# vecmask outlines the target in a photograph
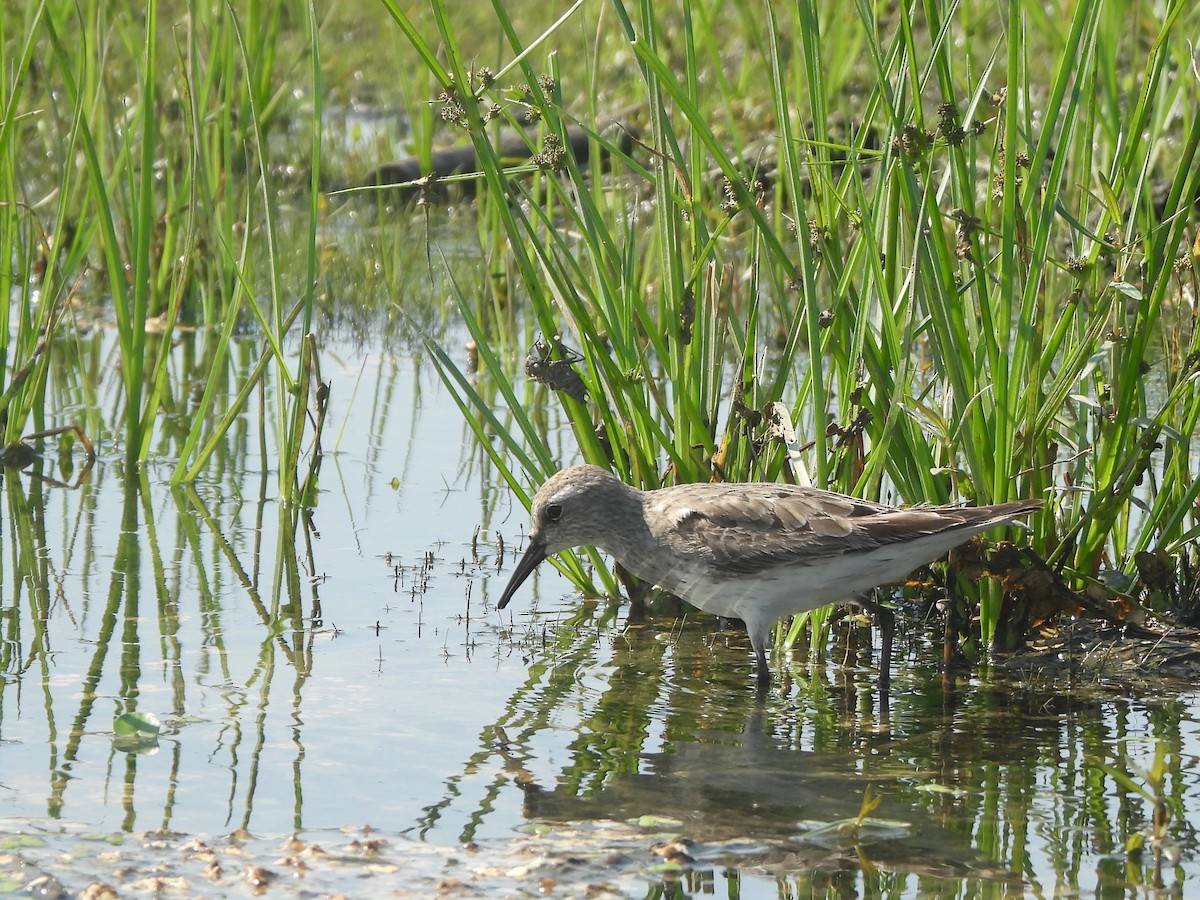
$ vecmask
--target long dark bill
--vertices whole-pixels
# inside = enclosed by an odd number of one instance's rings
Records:
[[[501,596],[497,606],[498,609],[504,609],[520,586],[524,583],[534,570],[546,557],[545,548],[543,544],[536,542],[531,542],[515,568]]]

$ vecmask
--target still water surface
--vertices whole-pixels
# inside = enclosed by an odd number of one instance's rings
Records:
[[[792,677],[756,704],[745,635],[696,617],[631,621],[612,605],[581,602],[548,565],[502,615],[491,606],[521,545],[527,515],[499,486],[429,366],[406,348],[334,344],[322,366],[333,388],[319,505],[292,535],[273,500],[273,475],[249,434],[195,491],[171,490],[165,469],[129,479],[119,459],[103,458],[77,487],[59,487],[13,471],[3,475],[0,720],[0,890],[25,891],[33,874],[48,873],[69,889],[157,870],[181,878],[189,892],[214,896],[241,889],[244,858],[292,873],[274,891],[406,892],[473,891],[481,894],[794,896],[798,895],[995,896],[1153,893],[1182,894],[1197,878],[1197,697],[1184,687],[1129,691],[1118,677],[1082,686],[1005,676],[943,683],[932,649],[912,642],[898,668],[889,731],[880,721],[865,633],[851,627],[820,662],[795,657]],[[1165,748],[1166,860],[1156,874],[1151,854],[1126,858],[1123,845],[1154,818],[1146,775],[1158,746]],[[128,751],[113,740],[114,716],[133,710],[155,714],[165,726],[156,743]],[[339,854],[339,865],[315,856],[304,874],[280,860],[292,832]],[[868,787],[881,801],[869,824],[850,834],[820,829],[860,813]],[[204,877],[189,840],[224,854],[224,875]],[[351,843],[369,833],[382,848]]]

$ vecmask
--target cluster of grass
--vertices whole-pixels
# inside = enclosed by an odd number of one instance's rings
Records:
[[[484,378],[475,379],[437,344],[432,357],[506,480],[519,495],[577,453],[642,486],[706,479],[790,478],[898,502],[1049,498],[1029,541],[1076,588],[1115,568],[1179,606],[1200,489],[1189,448],[1198,414],[1195,240],[1197,68],[1187,41],[1200,15],[1187,4],[1074,3],[1060,22],[1038,7],[931,3],[885,11],[827,3],[654,5],[584,0],[560,11],[514,1],[460,9],[435,1],[417,13],[385,0],[403,65],[370,77],[399,84],[409,108],[413,150],[426,157],[440,130],[473,143],[480,161],[477,219],[487,268],[479,284],[453,265],[438,273],[458,299]],[[119,444],[130,463],[171,458],[176,483],[197,477],[264,380],[278,384],[274,427],[283,499],[310,498],[319,460],[309,432],[320,423],[319,364],[310,332],[319,280],[324,76],[320,20],[313,6],[279,1],[246,8],[41,3],[0,10],[0,250],[11,263],[0,275],[9,297],[0,326],[0,416],[6,444],[63,425],[55,380],[76,379],[86,402],[89,377],[66,369],[91,315],[114,321],[123,389],[116,434],[84,402],[84,432]],[[195,325],[205,384],[185,393],[172,384],[166,340]],[[528,130],[533,158],[516,168],[495,151],[496,122]],[[1006,632],[998,587],[984,586],[977,635],[987,645]],[[231,384],[230,346],[243,330],[262,340],[259,362]],[[556,148],[579,123],[606,149],[582,164]],[[552,395],[578,446],[564,447],[547,413]],[[514,375],[512,363],[527,354],[535,382]],[[294,153],[307,159],[300,179],[286,173]],[[107,297],[98,315],[80,302]],[[618,587],[600,567],[603,591]]]
[[[480,162],[479,221],[491,270],[484,284],[456,283],[459,305],[477,349],[484,387],[435,345],[437,365],[506,480],[521,495],[559,466],[536,395],[555,389],[584,459],[610,467],[634,484],[792,477],[841,491],[901,502],[1049,500],[1027,540],[1078,589],[1111,568],[1132,575],[1145,553],[1165,553],[1179,572],[1188,569],[1200,483],[1190,450],[1200,407],[1194,236],[1200,175],[1200,80],[1187,38],[1200,24],[1193,4],[1072,3],[1059,21],[1037,4],[854,4],[686,3],[668,13],[649,3],[579,3],[545,29],[529,31],[515,9],[495,0],[490,34],[504,36],[501,49],[482,50],[478,23],[462,30],[452,6],[433,0],[424,19],[383,1],[441,94],[425,98],[474,145]],[[1008,632],[998,584],[982,585],[978,622],[964,631],[988,646]],[[594,154],[585,167],[557,149],[573,122],[592,129],[609,154],[610,173]],[[514,169],[494,151],[495,122],[529,131],[532,160]],[[600,124],[608,104],[623,106],[638,127],[631,152]],[[594,34],[593,51],[564,70],[554,49],[575,44],[577,27]],[[510,362],[540,334],[529,368],[545,384],[521,387]]]
[[[191,481],[204,468],[252,393],[270,379],[280,385],[278,406],[262,425],[274,428],[280,456],[279,496],[288,501],[306,497],[309,410],[319,409],[319,373],[311,342],[293,337],[310,330],[317,281],[322,74],[316,13],[311,4],[253,3],[244,11],[227,5],[39,3],[0,9],[0,254],[7,261],[0,278],[7,299],[0,323],[0,378],[5,444],[58,423],[51,384],[56,377],[90,381],[86,374],[52,367],[48,346],[74,343],[95,321],[115,325],[123,390],[117,433],[92,435],[99,443],[119,445],[125,461],[134,465],[165,457],[174,461],[173,482]],[[183,430],[162,426],[171,393],[169,340],[185,326],[201,335],[206,384],[182,397],[186,407],[169,418],[189,423]],[[308,134],[306,184],[285,192],[277,144],[280,132]],[[231,347],[239,330],[261,334],[262,356],[245,382],[228,385]],[[296,255],[280,245],[285,197],[301,196],[301,208],[285,226]],[[309,102],[303,116],[284,117],[285,105],[300,83]],[[305,37],[284,56],[282,20]],[[296,256],[302,280],[284,275]]]

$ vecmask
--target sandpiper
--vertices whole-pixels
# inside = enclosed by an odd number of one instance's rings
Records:
[[[837,601],[860,604],[882,616],[881,690],[885,692],[890,669],[892,611],[862,595],[865,590],[900,579],[978,533],[1011,522],[1040,508],[1041,500],[1026,500],[981,507],[942,506],[897,508],[819,489],[774,483],[696,483],[645,491],[629,486],[604,469],[588,464],[563,469],[547,480],[534,496],[528,545],[501,596],[498,605],[502,610],[539,563],[548,556],[576,546],[593,546],[611,555],[628,571],[710,613],[743,620],[751,640],[760,688],[771,681],[766,650],[773,626],[781,619]]]

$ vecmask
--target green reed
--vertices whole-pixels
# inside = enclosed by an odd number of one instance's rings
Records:
[[[196,478],[255,388],[270,378],[283,386],[269,423],[279,448],[280,496],[290,501],[304,494],[299,468],[308,453],[311,484],[316,485],[308,411],[319,421],[315,344],[296,339],[310,332],[318,280],[323,76],[315,7],[276,1],[236,9],[227,5],[183,8],[177,4],[36,4],[17,17],[5,10],[0,152],[0,246],[16,266],[3,274],[5,288],[17,285],[16,302],[5,310],[3,403],[6,441],[62,423],[45,401],[48,373],[46,348],[56,340],[75,341],[77,329],[111,321],[117,333],[123,394],[119,435],[87,413],[95,440],[118,443],[131,464],[165,456],[176,460],[175,482]],[[184,432],[163,425],[163,411],[181,420],[171,368],[171,337],[195,328],[204,334],[207,379]],[[229,385],[227,361],[233,338],[249,324],[259,332],[268,364],[250,370],[256,384]],[[280,175],[294,159],[304,159],[305,183],[286,185]],[[292,196],[301,197],[302,212],[279,221]],[[298,111],[291,106],[297,83],[304,87],[305,105]],[[287,142],[307,129],[310,141],[299,149]],[[294,16],[303,32],[285,34],[284,20]],[[94,382],[80,378],[83,391],[94,390]]]
[[[557,395],[582,455],[643,486],[716,477],[810,479],[819,486],[902,502],[995,501],[1038,495],[1051,502],[1033,521],[1029,543],[1079,588],[1107,567],[1132,571],[1135,552],[1157,547],[1177,556],[1195,533],[1196,474],[1189,450],[1197,413],[1195,324],[1187,291],[1196,281],[1187,247],[1198,191],[1196,85],[1186,41],[1200,14],[1178,1],[1153,18],[1140,4],[1073,3],[1065,27],[1026,3],[1009,4],[1003,16],[970,4],[906,4],[882,23],[871,4],[857,3],[852,21],[836,5],[809,1],[786,11],[772,5],[687,3],[671,12],[618,0],[571,9],[572,17],[605,23],[587,63],[565,72],[560,59],[575,53],[571,17],[533,25],[516,4],[492,4],[504,51],[490,55],[447,5],[434,1],[423,21],[383,2],[441,90],[440,108],[478,151],[482,243],[493,275],[486,284],[459,284],[455,294],[497,401],[486,400],[447,353],[434,358],[476,432],[493,440],[494,461],[520,495],[561,461],[547,456],[545,419],[527,407],[512,379],[512,364],[541,332],[546,363],[574,364],[587,398]],[[530,131],[533,152],[576,120],[592,127],[610,152],[613,175],[547,153],[516,169],[493,150],[491,118]],[[1003,622],[998,584],[981,588],[977,638],[985,647],[1022,630]],[[635,106],[640,135],[626,155],[595,121],[607,106]],[[755,181],[756,166],[774,171],[769,185]]]
[[[0,285],[7,301],[0,312],[0,380],[0,417],[5,445],[15,442],[32,419],[35,429],[42,430],[47,426],[41,399],[45,392],[48,342],[65,313],[75,287],[60,275],[59,250],[69,229],[60,202],[49,225],[42,221],[27,202],[21,202],[16,174],[24,157],[20,127],[28,122],[29,115],[23,111],[24,85],[19,78],[3,86],[3,113],[0,119],[0,198],[9,198],[0,202],[0,253],[12,263],[0,269]],[[22,43],[0,47],[0,60],[8,72],[9,50],[18,50],[12,64],[24,72],[31,64],[37,44],[31,31]],[[66,263],[69,272],[78,261],[78,250]],[[8,27],[8,13],[0,10],[0,24]],[[40,296],[35,285],[41,282]]]

